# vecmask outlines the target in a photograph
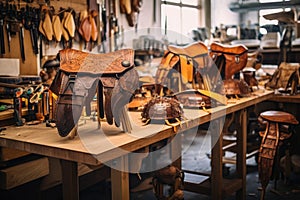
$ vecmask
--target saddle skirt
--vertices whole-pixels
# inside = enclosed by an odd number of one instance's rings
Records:
[[[227,79],[232,78],[233,75],[241,70],[246,66],[248,59],[248,48],[245,46],[241,44],[235,45],[225,45],[220,43],[214,42],[210,45],[210,55],[215,62],[221,74],[222,78],[223,79]]]
[[[55,78],[50,87],[51,91],[58,96],[55,114],[55,119],[59,134],[64,137],[68,135],[72,129],[76,126],[81,115],[84,106],[85,106],[87,115],[90,115],[90,103],[97,92],[97,108],[98,119],[106,117],[107,122],[112,125],[114,121],[117,127],[120,125],[120,111],[126,104],[130,102],[135,91],[139,86],[138,74],[134,68],[134,50],[130,49],[125,49],[114,52],[103,54],[93,54],[71,49],[64,49],[59,52],[60,66],[58,73]]]

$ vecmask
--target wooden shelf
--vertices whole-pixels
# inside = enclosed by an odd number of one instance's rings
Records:
[[[250,157],[257,155],[259,151],[259,144],[247,143],[247,147],[246,152],[247,150],[246,159],[252,158]],[[227,151],[235,153],[237,152],[236,142],[234,141],[223,140],[223,145],[224,143],[223,150],[223,151]],[[235,155],[231,157],[223,157],[223,163],[234,164],[236,164],[236,155]]]

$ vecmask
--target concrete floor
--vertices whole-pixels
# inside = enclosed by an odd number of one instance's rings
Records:
[[[194,134],[186,134],[182,137],[183,145],[183,149],[188,143],[189,147],[188,150],[183,153],[182,158],[182,165],[183,169],[187,169],[202,172],[206,171],[210,171],[210,161],[206,154],[209,153],[210,147],[210,139],[204,137],[206,136],[200,131],[194,138]],[[285,184],[283,180],[278,180],[276,188],[275,190],[275,181],[270,181],[266,193],[265,199],[279,200],[284,199],[300,199],[300,175],[292,174],[289,184]],[[247,160],[247,196],[247,200],[252,200],[260,198],[260,183],[258,178],[257,165],[254,157]],[[98,186],[89,188],[81,193],[81,199],[85,200],[89,200],[98,199],[101,195],[102,199],[109,199],[109,195],[104,198],[103,193],[100,189],[100,185]],[[149,200],[156,199],[151,188],[144,191],[131,193],[130,196],[132,200]],[[211,199],[210,196],[197,194],[195,193],[184,191],[184,200],[206,200]],[[234,175],[235,171],[234,165],[226,164],[226,168],[230,171],[226,176],[229,178]],[[235,198],[234,194],[226,199],[230,200]],[[232,156],[232,153],[226,151],[226,156]]]

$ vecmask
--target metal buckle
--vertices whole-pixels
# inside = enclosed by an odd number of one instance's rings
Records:
[[[235,62],[238,64],[240,62],[240,58],[237,54],[237,56],[235,56]]]

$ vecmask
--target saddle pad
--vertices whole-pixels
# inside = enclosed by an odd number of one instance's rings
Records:
[[[114,52],[103,54],[92,54],[73,49],[65,49],[60,51],[60,70],[71,73],[86,73],[98,75],[101,74],[117,74],[121,73],[125,71],[134,64],[134,49],[127,49],[119,50]]]

